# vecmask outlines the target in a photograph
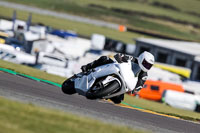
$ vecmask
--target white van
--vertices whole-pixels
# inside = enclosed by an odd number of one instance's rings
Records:
[[[39,54],[38,61],[39,64],[43,64],[62,67],[67,67],[68,62],[68,58],[67,60],[64,56],[51,54],[49,53],[40,52]]]
[[[31,64],[31,65],[35,64],[36,60],[35,56],[25,53],[21,51],[16,50],[15,48],[9,45],[1,44],[0,45],[0,59],[15,63],[20,64]]]

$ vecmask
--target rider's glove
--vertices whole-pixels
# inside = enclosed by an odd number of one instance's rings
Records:
[[[142,86],[140,86],[136,88],[135,87],[134,91],[139,92],[142,88]]]
[[[87,66],[85,65],[84,64],[81,68],[82,72],[85,73],[87,72]]]
[[[137,94],[142,88],[142,86],[140,86],[136,88],[132,91],[131,90],[131,94]]]

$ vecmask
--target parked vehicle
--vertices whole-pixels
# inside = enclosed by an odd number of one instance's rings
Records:
[[[7,38],[5,42],[7,44],[13,46],[16,50],[20,51],[24,51],[24,46],[20,41],[15,38]]]
[[[68,61],[68,59],[64,58],[66,57],[61,56],[48,53],[42,52],[40,52],[39,55],[38,59],[38,63],[43,64],[62,67],[67,67]]]
[[[36,61],[36,60],[35,56],[25,53],[21,51],[16,50],[15,48],[9,45],[0,45],[0,59],[15,63],[19,64],[34,65]]]
[[[184,90],[182,86],[180,85],[166,82],[160,81],[147,80],[145,83],[144,88],[142,88],[138,94],[140,98],[141,98],[157,101],[161,101],[163,92],[166,90],[176,90],[174,91],[184,92]]]
[[[9,35],[7,33],[3,32],[0,31],[0,43],[3,44],[5,43],[6,39],[6,37],[7,39]]]
[[[71,31],[57,30],[53,30],[53,31],[49,33],[51,34],[56,35],[63,38],[73,37],[77,37],[77,34]]]

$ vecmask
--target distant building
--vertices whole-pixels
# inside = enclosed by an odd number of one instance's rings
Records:
[[[192,80],[196,80],[200,81],[200,43],[192,42],[178,41],[168,40],[152,39],[138,38],[140,39],[136,39],[136,43],[135,56],[137,56],[144,51],[148,51],[154,54],[156,62],[159,62],[174,65],[183,67],[190,68],[192,72],[190,78]]]

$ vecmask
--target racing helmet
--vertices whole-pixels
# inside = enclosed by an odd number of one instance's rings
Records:
[[[153,65],[155,61],[154,56],[150,53],[146,51],[145,51],[139,55],[138,59],[138,63],[141,69],[145,72],[147,72],[149,69],[150,71],[150,69]]]

